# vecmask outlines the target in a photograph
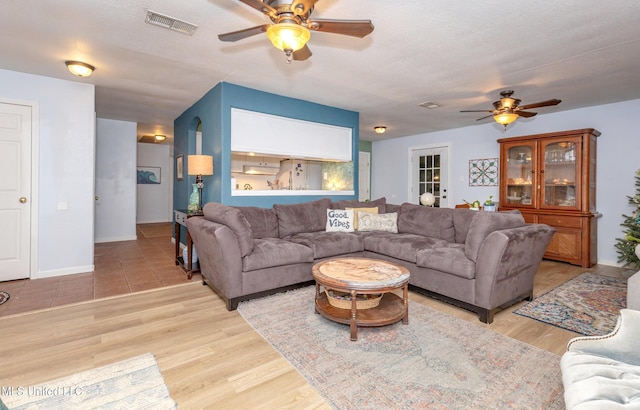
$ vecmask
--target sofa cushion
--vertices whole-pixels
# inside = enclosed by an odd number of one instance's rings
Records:
[[[418,250],[416,256],[416,266],[428,268],[468,279],[475,279],[476,265],[473,261],[466,257],[464,249],[464,244],[449,243],[443,247],[437,247]]]
[[[372,231],[379,231],[395,233],[398,233],[397,222],[398,213],[375,214],[367,212],[358,211],[358,230],[363,232]]]
[[[269,238],[278,238],[278,220],[275,211],[271,208],[247,207],[235,207],[242,212],[251,227],[254,239]]]
[[[339,200],[337,203],[337,207],[341,209],[352,208],[364,208],[377,207],[380,214],[387,212],[386,207],[386,197],[382,197],[372,201],[345,200]]]
[[[353,210],[354,212],[354,230],[358,230],[358,212],[366,212],[376,214],[380,213],[377,211],[379,211],[378,207],[372,207],[368,208],[368,207],[355,208],[349,207],[345,207],[345,210]]]
[[[225,225],[232,230],[237,239],[240,248],[241,256],[245,256],[252,252],[253,248],[253,235],[251,226],[244,215],[239,209],[214,202],[208,202],[203,208],[203,212],[205,219],[221,224]]]
[[[242,258],[243,272],[273,267],[300,263],[313,262],[313,252],[309,247],[277,238],[264,238],[254,240],[254,245],[253,252],[247,255]]]
[[[470,224],[477,211],[471,210],[467,208],[458,208],[453,210],[453,215],[452,213],[455,235],[455,242],[459,244],[464,244],[466,240]]]
[[[275,204],[273,207],[277,215],[279,228],[279,237],[282,238],[302,232],[311,232],[324,231],[326,224],[326,210],[331,207],[331,201],[328,197],[319,200],[296,204]]]
[[[417,252],[422,249],[428,249],[436,247],[443,247],[447,245],[446,241],[440,239],[411,234],[377,233],[379,234],[364,236],[364,248],[365,250],[400,259],[416,264],[417,256]]]
[[[313,252],[313,257],[317,259],[347,254],[349,253],[360,252],[364,250],[364,237],[356,234],[343,232],[317,232],[313,233],[300,233],[286,238],[286,240],[300,244],[310,248]]]
[[[398,219],[398,231],[401,233],[408,233],[442,239],[448,242],[454,242],[455,236],[453,221],[453,210],[448,208],[440,208],[428,207],[407,203],[402,203]]]
[[[328,232],[353,232],[355,224],[354,214],[354,210],[331,209],[327,209],[327,220],[325,230]]]
[[[519,213],[487,212],[477,210],[470,224],[465,245],[465,253],[468,258],[476,262],[480,248],[484,239],[491,233],[498,230],[520,227],[526,225],[523,216]]]

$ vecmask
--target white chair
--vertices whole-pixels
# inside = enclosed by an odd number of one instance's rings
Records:
[[[567,409],[599,409],[640,409],[640,310],[622,309],[616,327],[611,333],[603,336],[579,337],[573,339],[568,343],[567,350],[561,358],[561,367],[563,380],[565,404]]]

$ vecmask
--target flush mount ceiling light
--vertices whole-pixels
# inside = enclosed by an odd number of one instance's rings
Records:
[[[374,129],[375,132],[379,134],[383,134],[386,130],[386,126],[375,126]]]
[[[89,77],[95,69],[93,66],[83,62],[75,61],[65,61],[66,66],[71,73],[79,77]]]
[[[162,142],[162,141],[166,140],[166,136],[164,135],[155,135],[155,141],[158,142]]]

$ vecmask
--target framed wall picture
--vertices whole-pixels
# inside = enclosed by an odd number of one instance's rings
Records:
[[[137,166],[137,184],[161,184],[161,167]]]
[[[499,158],[489,158],[487,159],[474,159],[469,161],[469,186],[498,186],[498,178]]]
[[[183,180],[183,155],[178,155],[176,158],[176,177],[178,181]]]

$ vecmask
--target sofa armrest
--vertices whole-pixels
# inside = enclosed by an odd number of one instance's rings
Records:
[[[197,250],[201,274],[215,290],[228,300],[242,295],[242,259],[240,247],[236,236],[232,230],[226,226],[206,219],[202,217],[187,218],[187,227]]]
[[[567,346],[567,351],[577,351],[605,357],[633,365],[640,365],[640,311],[629,309],[622,309],[615,328],[611,333],[601,336],[594,336],[578,337],[571,340]]]
[[[502,305],[524,295],[532,296],[534,277],[555,229],[547,225],[541,224],[528,224],[520,227],[505,229],[493,232],[486,237],[480,247],[476,264],[476,305],[481,307],[490,308]]]

